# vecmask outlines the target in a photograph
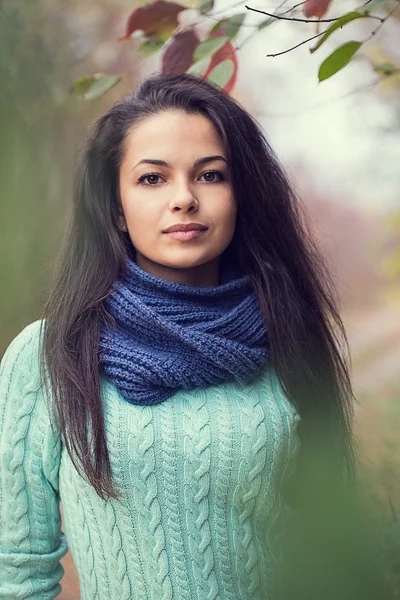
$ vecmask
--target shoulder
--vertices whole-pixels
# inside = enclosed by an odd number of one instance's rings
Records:
[[[7,348],[1,360],[0,376],[3,382],[9,380],[21,379],[25,376],[32,380],[39,372],[40,346],[42,334],[42,329],[44,325],[44,320],[37,320],[27,325],[11,342]]]
[[[1,361],[0,374],[0,452],[2,459],[0,466],[0,477],[3,468],[11,486],[35,485],[38,494],[43,495],[43,489],[40,482],[43,475],[53,486],[54,490],[58,490],[58,472],[61,444],[58,429],[53,427],[52,418],[42,384],[40,368],[40,355],[42,334],[44,321],[38,320],[27,325],[10,343]]]
[[[48,408],[44,401],[47,397],[43,392],[40,362],[40,353],[43,321],[39,320],[28,324],[10,343],[1,361],[0,370],[0,439],[3,431],[11,439],[25,438],[29,429],[35,438],[42,439],[45,426],[49,419]]]

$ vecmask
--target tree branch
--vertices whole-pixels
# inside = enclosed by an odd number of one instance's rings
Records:
[[[222,20],[219,18],[215,18],[214,15],[209,15],[205,14],[201,16],[205,18],[203,18],[203,21],[197,22],[194,24],[199,24],[199,23],[204,21],[205,20],[212,20],[216,22],[220,22]],[[258,24],[253,23],[246,24],[248,23],[242,23],[239,29],[244,28],[249,28],[258,29]],[[230,17],[226,17],[227,19]]]
[[[369,37],[364,40],[364,42],[369,41],[380,29],[388,18],[399,8],[399,4],[396,4],[391,11],[389,11],[385,17],[381,19],[381,23],[372,31]],[[400,0],[397,0],[397,2],[400,2]]]
[[[261,13],[279,20],[284,20],[302,22],[310,23],[331,22],[339,21],[340,17],[329,19],[301,19],[290,17],[284,17],[283,15],[295,9],[305,2],[301,2],[283,13],[279,14],[272,14],[249,7],[245,5],[246,8],[255,12]],[[379,30],[390,16],[399,8],[400,0],[396,0],[397,4],[391,9],[384,18],[373,15],[367,15],[366,18],[371,18],[378,19],[380,22],[378,26],[373,30],[369,37],[365,39],[363,43],[371,39]],[[266,55],[266,57],[275,57],[289,52],[296,49],[300,46],[321,36],[326,32],[324,31],[313,36],[288,49],[281,52]],[[362,8],[369,4],[373,0],[367,0],[362,6]],[[247,41],[247,37],[245,41]]]
[[[237,7],[237,6],[241,6],[243,4],[243,0],[239,0],[239,1],[223,9],[216,12],[212,13],[212,17],[213,16],[220,14],[223,14],[226,10],[230,10]],[[371,1],[373,0],[368,0]]]
[[[294,10],[300,6],[306,3],[307,0],[303,0],[303,1],[295,5],[289,9],[280,14],[280,15],[284,15]],[[373,0],[368,0],[371,1]]]
[[[246,5],[245,6],[246,9],[271,17],[281,20],[300,22],[307,23],[329,23],[338,21],[342,17],[338,17],[329,19],[304,19],[292,17],[287,17],[280,15],[273,14],[253,8]],[[383,20],[380,17],[369,15],[369,18],[373,18],[378,19],[381,21]],[[285,12],[290,12],[289,10]]]
[[[251,11],[258,13],[281,20],[293,21],[309,23],[333,22],[338,20],[338,18],[326,19],[303,19],[291,17],[287,17],[280,15],[270,13],[250,7],[245,4],[245,8]],[[290,12],[291,8],[290,10],[285,12]]]
[[[321,36],[326,32],[324,31],[315,35],[286,50],[273,54],[269,54],[265,56],[268,57],[275,57],[289,52],[308,42],[313,40]]]
[[[252,33],[244,39],[240,45],[241,46],[236,46],[236,51],[240,50],[243,46],[247,42],[261,31],[257,29],[257,30]],[[279,14],[282,15],[287,14],[287,13],[292,11],[298,7],[299,6],[304,4],[307,0],[303,0],[303,1],[295,5],[289,9]],[[280,5],[275,9],[278,10],[286,3],[286,0],[283,0]]]

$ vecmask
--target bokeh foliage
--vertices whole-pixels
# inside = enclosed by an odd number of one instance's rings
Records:
[[[67,84],[70,66],[67,40],[63,38],[63,29],[44,18],[45,2],[24,0],[4,0],[1,5],[0,32],[0,216],[1,227],[0,246],[0,278],[2,292],[0,296],[0,356],[16,332],[38,317],[52,272],[52,258],[58,250],[71,189],[73,149],[81,123],[79,112],[68,100]]]

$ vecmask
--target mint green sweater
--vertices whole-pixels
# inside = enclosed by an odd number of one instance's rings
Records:
[[[160,404],[149,406],[138,406],[128,403],[108,381],[101,381],[107,440],[114,480],[123,493],[123,501],[101,500],[91,486],[78,475],[56,429],[51,427],[48,410],[39,382],[39,320],[25,327],[9,346],[1,362],[0,383],[0,598],[4,600],[27,599],[44,600],[55,598],[61,591],[60,580],[64,572],[60,560],[70,549],[78,572],[82,600],[273,600],[272,583],[279,561],[278,542],[291,511],[282,499],[281,482],[292,472],[299,446],[296,429],[300,416],[283,394],[275,374],[270,367],[251,385],[232,383],[178,392]],[[60,500],[62,504],[65,532],[61,531]]]

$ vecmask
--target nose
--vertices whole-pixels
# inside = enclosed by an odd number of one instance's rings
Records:
[[[170,211],[177,212],[181,210],[186,211],[192,213],[197,212],[198,208],[198,203],[197,199],[194,194],[189,183],[185,181],[176,186],[174,192],[170,201]]]

